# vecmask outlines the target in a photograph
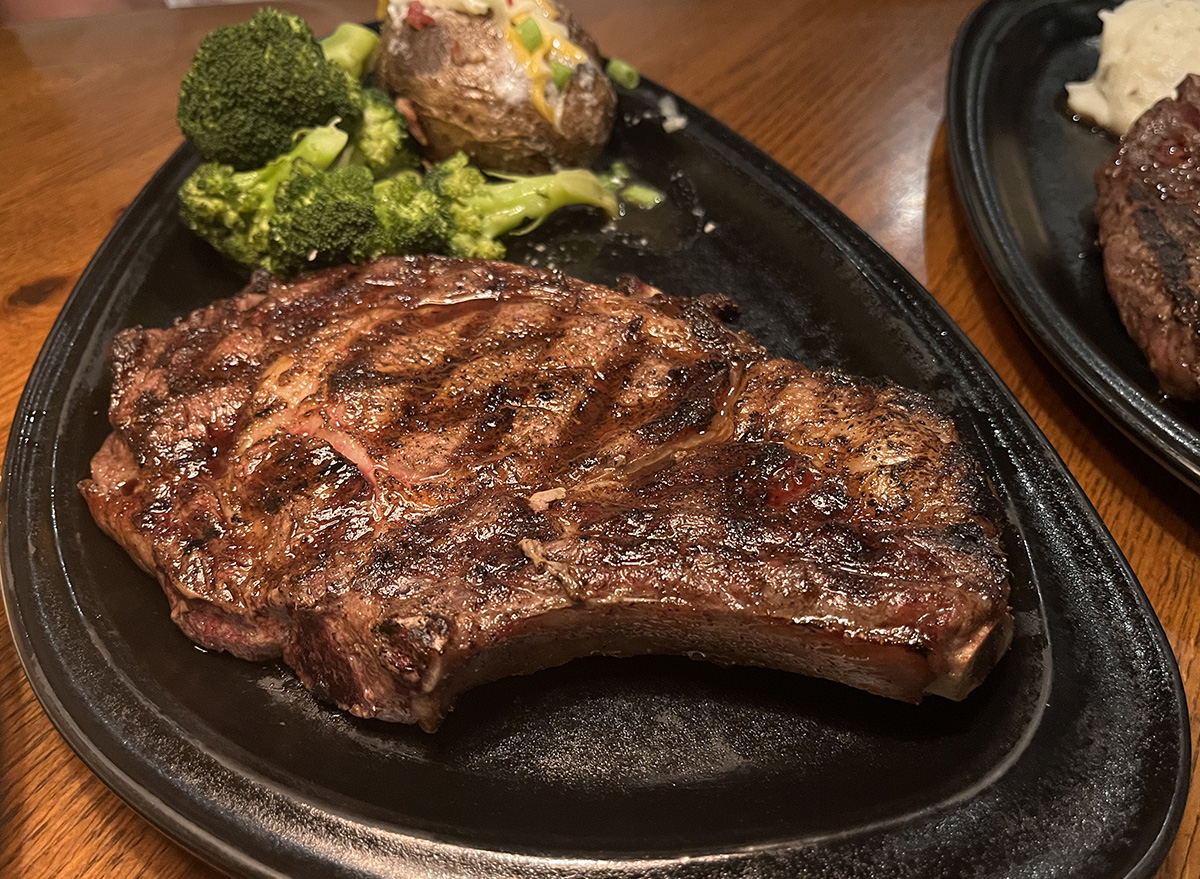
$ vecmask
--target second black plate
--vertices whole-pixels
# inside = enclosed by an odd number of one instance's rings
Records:
[[[1164,398],[1141,352],[1126,332],[1106,289],[1093,209],[1096,198],[1093,175],[1115,148],[1115,139],[1074,120],[1066,106],[1065,83],[1089,78],[1096,68],[1101,23],[1096,13],[1116,3],[1096,0],[992,0],[980,7],[962,28],[952,56],[947,97],[948,138],[955,180],[979,247],[1001,291],[1024,326],[1055,363],[1092,402],[1135,441],[1191,487],[1200,492],[1200,405]]]
[[[105,352],[115,331],[134,323],[157,325],[239,287],[240,279],[176,219],[175,191],[197,160],[183,149],[164,166],[122,218],[69,298],[29,379],[4,461],[4,595],[20,656],[40,700],[67,740],[112,788],[166,832],[228,871],[259,877],[610,877],[849,876],[999,877],[1069,873],[1076,879],[1147,876],[1167,851],[1185,800],[1189,767],[1186,706],[1171,651],[1144,595],[1093,511],[1008,391],[928,294],[872,241],[808,187],[724,127],[682,102],[687,128],[664,133],[657,107],[667,94],[648,83],[625,95],[611,153],[671,196],[668,205],[607,227],[588,211],[558,217],[512,246],[514,260],[559,265],[589,280],[609,283],[628,271],[679,295],[721,291],[739,299],[744,326],[777,354],[897,381],[933,395],[956,419],[1004,501],[1017,631],[1013,648],[981,688],[963,703],[898,704],[826,682],[755,669],[727,669],[676,658],[590,659],[467,693],[437,734],[353,718],[320,705],[279,665],[258,665],[197,650],[171,623],[161,591],[92,521],[76,487],[108,430]]]

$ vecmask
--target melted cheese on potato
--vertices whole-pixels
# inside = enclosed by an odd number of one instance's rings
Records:
[[[587,60],[587,54],[570,40],[567,28],[561,21],[557,9],[547,0],[423,0],[423,6],[436,7],[473,15],[492,15],[503,29],[514,56],[527,73],[530,85],[530,101],[543,117],[556,124],[561,114],[562,94],[554,82],[554,62],[574,69]],[[527,48],[517,28],[532,18],[541,34],[541,44],[531,50]],[[396,0],[390,4],[390,9],[403,15],[409,4],[406,0]]]

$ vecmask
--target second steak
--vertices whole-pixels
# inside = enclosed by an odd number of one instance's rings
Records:
[[[1146,356],[1165,394],[1185,399],[1200,399],[1200,75],[1190,75],[1179,85],[1177,98],[1160,100],[1134,124],[1111,159],[1095,174],[1099,196],[1096,208],[1107,285],[1127,330]]]

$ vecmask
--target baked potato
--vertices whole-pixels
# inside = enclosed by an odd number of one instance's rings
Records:
[[[382,46],[376,69],[382,86],[411,107],[414,134],[425,142],[427,156],[437,161],[464,150],[473,163],[486,170],[528,174],[593,163],[611,134],[616,98],[603,69],[596,43],[564,9],[547,0],[438,0],[412,3],[392,1],[382,25]]]

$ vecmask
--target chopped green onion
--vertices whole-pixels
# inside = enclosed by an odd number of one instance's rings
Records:
[[[665,195],[661,191],[644,184],[635,183],[627,186],[620,192],[623,200],[640,208],[651,208],[665,201]]]
[[[543,39],[542,33],[536,21],[531,18],[527,18],[518,24],[514,25],[517,34],[526,50],[531,53],[541,46]]]
[[[550,65],[553,81],[559,92],[564,92],[574,72],[574,68],[568,65],[555,61],[551,60]]]
[[[610,80],[622,87],[628,89],[633,89],[637,87],[640,81],[640,76],[637,70],[630,64],[618,58],[611,58],[606,67],[606,73]]]

